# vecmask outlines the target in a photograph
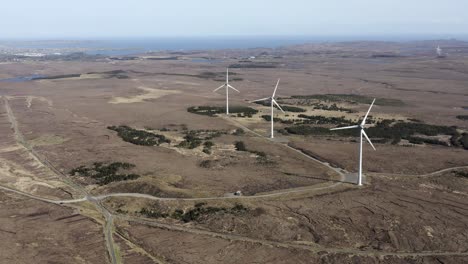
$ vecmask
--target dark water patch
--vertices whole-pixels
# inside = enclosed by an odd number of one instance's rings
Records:
[[[220,59],[204,58],[193,58],[189,61],[196,63],[205,63],[214,64],[219,63],[224,61]]]
[[[13,83],[24,82],[31,81],[33,80],[46,78],[48,76],[43,75],[39,75],[35,74],[34,75],[24,76],[13,77],[13,78],[0,79],[0,82],[9,82]]]

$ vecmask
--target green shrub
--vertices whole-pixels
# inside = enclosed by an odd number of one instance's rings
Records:
[[[460,142],[463,147],[463,148],[468,150],[468,133],[464,133],[461,138],[460,141]]]
[[[468,172],[459,171],[455,171],[457,172],[454,172],[457,177],[466,178],[468,179]]]
[[[243,141],[236,141],[235,144],[235,149],[238,151],[247,151],[245,144]]]
[[[233,134],[233,135],[237,135],[237,136],[245,134],[245,131],[241,128],[237,128]]]

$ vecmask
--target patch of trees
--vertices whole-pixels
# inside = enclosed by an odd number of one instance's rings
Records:
[[[468,134],[466,133],[460,134],[455,127],[433,125],[421,123],[411,123],[399,122],[395,123],[391,120],[384,120],[380,122],[377,122],[375,126],[366,129],[367,134],[371,137],[381,139],[384,144],[390,142],[393,144],[398,144],[402,138],[412,143],[417,144],[425,144],[449,146],[446,142],[435,139],[422,137],[417,135],[431,136],[446,135],[451,135],[450,142],[452,146],[457,147],[461,146],[468,150]],[[295,125],[297,126],[287,127],[285,129],[288,133],[302,135],[333,135],[345,137],[354,137],[359,136],[359,129],[339,130],[331,131],[327,128],[321,127],[317,127],[306,125]]]
[[[448,146],[450,145],[446,142],[435,139],[430,138],[426,138],[414,136],[409,136],[406,138],[410,143],[415,144],[426,144],[437,145]]]
[[[189,131],[184,137],[184,141],[180,142],[178,146],[179,147],[190,149],[192,149],[196,148],[201,145],[203,141],[198,137],[196,132],[193,131]]]
[[[33,79],[36,80],[52,80],[59,79],[70,78],[79,77],[82,75],[80,74],[65,74],[63,75],[45,76],[37,77]]]
[[[108,58],[111,60],[124,61],[136,60],[140,58],[136,56],[124,56],[122,57],[112,57]]]
[[[274,117],[273,116],[273,121],[275,122],[279,122],[285,124],[292,124],[296,121],[298,120],[287,119],[285,120],[280,118]],[[271,115],[262,115],[261,117],[265,120],[267,121],[271,121]]]
[[[121,181],[132,180],[136,179],[140,177],[140,175],[132,173],[128,174],[120,173],[121,170],[127,170],[131,169],[136,166],[133,164],[122,162],[114,162],[109,164],[105,164],[101,162],[96,162],[90,167],[88,167],[83,165],[73,169],[69,173],[70,175],[75,176],[89,177],[93,179],[96,183],[100,185],[104,185],[108,184],[112,182]]]
[[[454,172],[455,176],[468,179],[468,172],[459,171],[455,171],[457,172]]]
[[[313,99],[321,101],[332,102],[345,102],[353,104],[371,104],[374,98],[366,96],[361,95],[349,94],[317,94],[313,95],[295,95],[290,98],[297,99]],[[376,105],[395,106],[402,106],[406,104],[402,101],[397,99],[381,98],[377,98],[375,103]]]
[[[335,104],[330,105],[330,106],[322,104],[317,104],[312,108],[317,109],[329,111],[337,111],[349,113],[355,113],[356,111],[347,108],[339,107],[334,103]]]
[[[124,125],[119,126],[109,126],[108,129],[112,130],[117,132],[119,137],[120,137],[125,141],[136,145],[149,146],[158,146],[163,143],[168,143],[172,142],[163,135],[156,134],[141,130],[134,129]]]
[[[240,135],[244,135],[245,133],[245,131],[241,128],[237,128],[233,133],[233,135],[240,136]]]
[[[238,63],[229,65],[229,68],[277,68],[277,64],[269,63],[253,63],[249,61],[250,62],[242,63]]]
[[[187,109],[188,112],[195,114],[211,116],[211,117],[217,115],[217,114],[221,114],[226,112],[226,108],[224,107],[212,106],[192,106]],[[251,117],[255,114],[258,113],[258,110],[249,107],[241,106],[231,106],[229,109],[231,114],[237,114],[238,117]]]
[[[287,112],[295,112],[297,113],[306,112],[306,110],[302,108],[288,105],[281,105],[282,109]],[[259,101],[254,103],[265,106],[270,106],[271,103],[268,101]],[[273,106],[278,109],[280,109],[275,105]]]
[[[148,60],[177,60],[180,58],[176,56],[172,56],[170,57],[151,57],[145,58]]]
[[[464,148],[465,149],[467,149],[468,151],[468,133],[466,133],[461,137],[460,142]]]
[[[114,71],[96,72],[90,72],[86,74],[102,74],[107,75],[107,78],[127,79],[130,77],[126,75],[127,72],[123,70],[112,70]]]
[[[213,130],[191,130],[185,132],[184,140],[176,146],[189,149],[193,149],[198,147],[203,144],[204,148],[203,147],[203,152],[207,154],[211,154],[211,149],[215,144],[210,140],[217,137],[227,133],[223,131]]]
[[[352,121],[344,118],[345,117],[335,117],[315,116],[316,115],[311,116],[303,114],[299,114],[298,117],[306,119],[306,120],[301,123],[306,124],[318,124],[316,125],[332,124],[340,126],[351,125],[356,123]]]
[[[396,58],[403,57],[403,56],[396,54],[384,53],[386,54],[374,54],[370,56],[373,58]]]
[[[248,208],[241,204],[236,204],[232,207],[228,208],[226,207],[222,207],[206,206],[206,203],[197,203],[194,207],[186,211],[179,209],[174,210],[172,213],[168,212],[162,212],[156,209],[152,209],[142,208],[139,213],[149,218],[168,218],[168,217],[182,221],[186,223],[191,222],[199,222],[207,218],[211,217],[215,215],[223,215],[227,214],[232,215],[242,215],[250,211]]]
[[[206,71],[199,74],[193,74],[173,73],[153,73],[156,75],[179,76],[190,77],[205,79],[220,80],[225,80],[226,73],[224,72],[212,72]],[[244,79],[240,78],[241,77],[236,77],[231,79],[231,81],[240,81]],[[229,72],[230,75],[237,75],[237,73],[233,72]]]
[[[205,143],[204,141],[203,147],[204,145],[203,152],[207,154],[211,154],[212,152],[211,148],[215,145],[214,144],[212,141],[206,141]]]
[[[234,145],[236,150],[239,151],[247,151],[245,144],[243,141],[236,141]]]
[[[462,120],[468,120],[468,115],[457,115],[456,118]]]
[[[320,127],[316,127],[305,125],[295,125],[297,126],[287,127],[285,129],[286,131],[291,134],[302,135],[327,135],[331,134],[331,132],[328,128]]]

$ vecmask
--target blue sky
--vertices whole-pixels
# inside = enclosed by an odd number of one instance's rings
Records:
[[[77,1],[55,0],[4,0],[1,7],[3,12],[0,18],[0,38],[89,38],[134,37],[191,36],[209,36],[310,35],[314,36],[345,35],[397,35],[401,34],[442,35],[468,35],[468,0],[446,0],[442,1],[424,0],[271,0],[164,0],[81,0]]]

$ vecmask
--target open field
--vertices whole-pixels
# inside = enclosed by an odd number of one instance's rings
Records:
[[[100,58],[93,60],[28,60],[0,65],[1,79],[41,74],[36,80],[0,83],[0,185],[1,189],[0,218],[5,235],[1,263],[61,262],[73,263],[468,263],[468,176],[468,121],[461,117],[468,114],[468,54],[465,49],[453,49],[448,58],[434,58],[431,43],[405,44],[375,42],[308,45],[271,49],[204,51],[175,56],[169,52],[138,56],[131,60]],[[355,186],[358,156],[357,138],[352,134],[331,134],[327,129],[359,122],[374,97],[378,98],[371,114],[368,132],[377,149],[364,145],[364,171],[367,185],[360,188]],[[275,109],[275,140],[268,139],[270,124],[267,120],[271,108],[249,101],[271,95],[277,77],[281,79],[277,101],[285,107],[286,115]],[[225,67],[233,64],[232,83],[241,93],[230,93],[232,116],[224,116],[224,91],[211,92],[223,82]],[[217,58],[217,63],[191,61],[201,57]],[[399,56],[380,55],[398,52]],[[396,128],[402,136],[395,139]],[[246,62],[249,55],[257,58]]]

